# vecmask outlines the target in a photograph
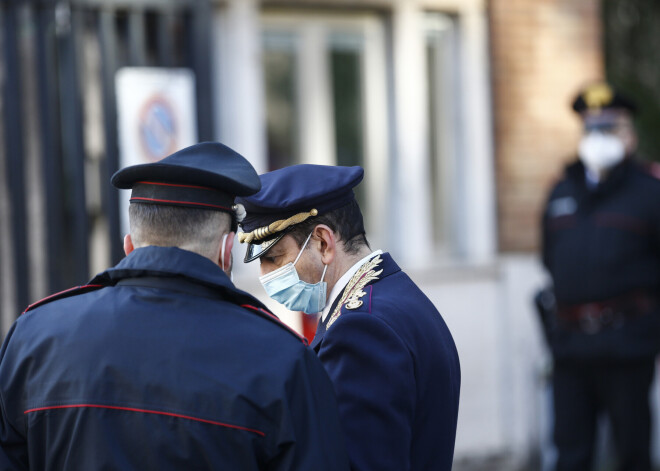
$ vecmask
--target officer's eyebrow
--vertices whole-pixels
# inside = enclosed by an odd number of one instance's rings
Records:
[[[285,253],[280,250],[278,251],[274,250],[270,250],[265,256],[264,254],[264,258],[268,259],[272,259],[271,260],[281,256]]]
[[[260,263],[266,262],[270,263],[274,263],[274,259],[268,255],[264,255],[258,258]]]
[[[279,254],[277,250],[271,249],[265,254],[260,257],[261,260],[272,262],[274,261],[274,259],[279,257],[282,255],[281,250]]]
[[[278,243],[279,241],[277,243],[273,244],[273,246],[268,250],[267,255],[271,257],[277,257],[282,255],[286,253],[286,251],[281,244]]]

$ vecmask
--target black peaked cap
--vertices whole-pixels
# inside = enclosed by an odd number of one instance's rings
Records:
[[[183,149],[159,161],[152,163],[135,165],[119,170],[112,176],[111,181],[114,186],[121,189],[132,189],[137,183],[146,182],[154,182],[198,186],[235,196],[247,196],[257,193],[262,186],[258,175],[250,163],[242,156],[230,148],[218,142],[203,142]]]

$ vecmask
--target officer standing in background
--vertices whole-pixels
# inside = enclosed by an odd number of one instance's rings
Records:
[[[127,256],[118,265],[96,276],[88,285],[60,293],[30,306],[11,328],[0,353],[0,470],[283,470],[348,470],[348,461],[330,380],[314,353],[297,334],[285,327],[253,297],[235,288],[229,278],[236,217],[232,208],[235,195],[247,196],[260,190],[259,178],[250,164],[240,155],[220,143],[198,143],[155,163],[128,167],[116,173],[111,180],[117,188],[131,189],[130,232],[123,243]]]
[[[450,470],[452,466],[460,388],[460,369],[457,351],[445,322],[432,303],[397,265],[389,254],[369,248],[360,210],[352,190],[363,178],[363,168],[314,165],[296,165],[261,175],[262,189],[258,194],[236,199],[247,209],[239,241],[248,243],[245,262],[260,259],[262,283],[268,295],[289,309],[321,314],[321,320],[312,345],[329,374],[336,392],[351,465],[354,471]]]
[[[550,314],[546,308],[546,330],[554,361],[554,439],[558,452],[557,471],[583,471],[591,469],[599,414],[606,413],[611,423],[619,470],[650,471],[650,441],[651,419],[649,404],[649,391],[654,375],[655,359],[660,343],[660,308],[657,301],[660,291],[660,174],[657,164],[644,164],[633,159],[637,141],[633,126],[634,104],[606,83],[596,83],[584,88],[572,106],[582,119],[585,130],[578,149],[579,160],[567,166],[563,177],[551,192],[543,217],[543,262],[552,278],[556,303]]]

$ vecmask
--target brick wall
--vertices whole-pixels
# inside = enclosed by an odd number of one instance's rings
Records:
[[[580,134],[580,122],[569,107],[576,91],[583,83],[603,77],[603,63],[599,0],[489,0],[494,112],[495,151],[498,193],[499,246],[501,251],[528,251],[538,248],[540,213],[549,188],[559,175],[564,164],[573,158]]]

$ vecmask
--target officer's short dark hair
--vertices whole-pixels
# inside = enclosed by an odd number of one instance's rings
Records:
[[[129,218],[131,235],[134,245],[138,246],[151,245],[199,248],[196,252],[203,254],[209,250],[214,250],[214,244],[218,243],[224,234],[230,232],[231,218],[228,213],[218,211],[185,207],[135,203],[131,203],[129,209]]]
[[[338,237],[344,243],[344,249],[347,254],[357,254],[361,248],[369,246],[364,229],[363,217],[357,201],[353,200],[348,204],[319,216],[307,219],[307,220],[294,226],[289,233],[295,240],[299,248],[302,247],[310,233],[317,225],[322,224],[327,225]]]

